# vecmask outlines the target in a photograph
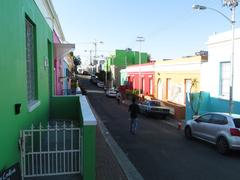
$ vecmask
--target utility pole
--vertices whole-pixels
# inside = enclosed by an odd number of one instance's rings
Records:
[[[232,52],[230,64],[230,79],[229,96],[229,112],[230,114],[233,113],[234,104],[233,101],[233,93],[234,77],[234,46],[235,30],[235,10],[238,5],[238,0],[224,0],[224,6],[228,6],[232,12],[231,19],[232,35]]]
[[[136,40],[138,43],[139,41],[140,46],[139,53],[139,96],[141,92],[141,88],[140,83],[141,85],[140,81],[141,79],[140,75],[141,77],[141,46],[142,42],[146,41],[145,40],[144,37],[140,36],[138,36]]]

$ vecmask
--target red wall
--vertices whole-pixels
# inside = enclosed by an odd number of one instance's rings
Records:
[[[152,71],[150,72],[141,72],[140,77],[140,89],[142,89],[142,79],[144,79],[144,82],[145,84],[143,88],[143,94],[146,95],[153,95],[154,93],[154,72]],[[139,89],[139,73],[133,72],[129,72],[128,75],[128,83],[133,86],[131,87],[134,89]],[[152,79],[152,83],[151,81],[152,87],[152,93],[150,93],[150,79]]]

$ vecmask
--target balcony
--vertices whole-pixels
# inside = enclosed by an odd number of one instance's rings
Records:
[[[49,122],[45,121],[40,123],[38,127],[32,125],[31,128],[21,131],[21,169],[23,177],[29,179],[38,177],[42,179],[47,179],[53,175],[57,175],[59,180],[60,179],[59,175],[67,176],[76,174],[75,179],[91,180],[95,180],[96,154],[96,120],[93,114],[87,99],[86,96],[80,95],[73,95],[71,96],[59,96],[51,97],[50,102]]]

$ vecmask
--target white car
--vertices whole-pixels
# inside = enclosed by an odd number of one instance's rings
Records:
[[[166,117],[165,116],[169,115],[170,111],[169,107],[163,106],[161,102],[162,101],[156,100],[145,100],[142,102],[138,103],[141,114],[142,113],[146,115],[153,115],[158,116],[158,115],[162,116]]]
[[[216,145],[218,150],[221,154],[225,154],[227,153],[229,149],[233,149],[240,150],[240,115],[234,114],[221,113],[213,112],[209,112],[195,119],[189,120],[187,120],[185,127],[185,136],[189,139],[192,137],[198,138],[208,142]]]
[[[116,89],[108,89],[106,92],[106,96],[111,97],[116,97],[118,92]]]
[[[104,87],[104,83],[101,81],[100,80],[97,84],[98,87],[103,88]]]

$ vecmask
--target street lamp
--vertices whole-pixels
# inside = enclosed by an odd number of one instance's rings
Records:
[[[145,38],[141,36],[137,36],[137,37],[136,41],[139,42],[140,46],[139,53],[139,96],[140,94],[141,88],[140,87],[140,83],[141,69],[141,45],[143,41],[144,43],[145,39]]]
[[[226,19],[231,23],[232,33],[232,56],[230,60],[230,67],[231,65],[230,72],[230,77],[229,94],[229,113],[231,114],[233,111],[233,91],[234,73],[234,46],[235,28],[235,9],[237,5],[238,7],[238,0],[224,0],[224,4],[225,6],[229,6],[231,11],[232,11],[231,19],[221,12],[213,8],[208,7],[200,5],[194,5],[191,7],[195,10],[204,10],[208,9],[216,12],[223,16]]]

